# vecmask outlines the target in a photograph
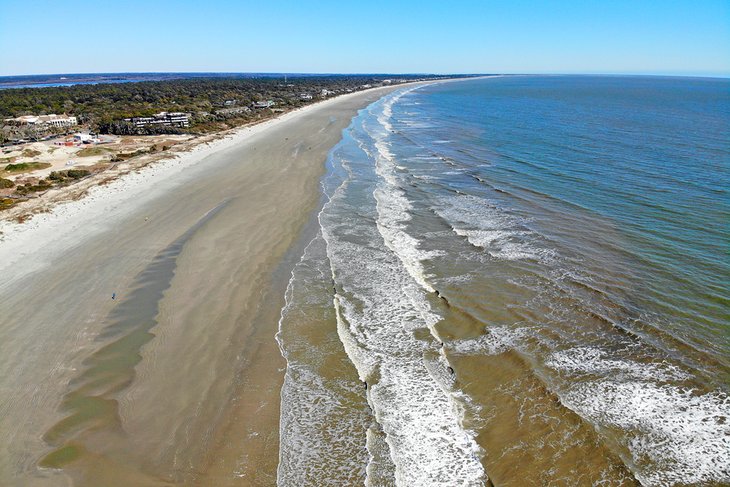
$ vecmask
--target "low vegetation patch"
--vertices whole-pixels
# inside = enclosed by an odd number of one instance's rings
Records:
[[[24,149],[22,152],[22,156],[25,157],[32,158],[41,155],[41,152],[37,150],[31,149]]]
[[[6,192],[10,197],[4,196],[0,196],[0,211],[11,208],[19,202],[27,199],[35,193],[45,192],[53,188],[62,187],[73,183],[92,174],[92,170],[77,168],[60,171],[53,171],[47,178],[43,179],[28,177],[21,181],[14,182],[7,179],[0,178],[0,189],[14,188],[10,192]]]
[[[63,181],[67,179],[80,179],[84,177],[88,176],[92,173],[88,170],[82,169],[69,169],[71,170],[59,171],[54,171],[49,175],[49,179],[53,181]]]
[[[25,195],[38,192],[45,191],[49,189],[53,186],[53,182],[47,179],[43,179],[35,183],[26,183],[22,185],[18,185],[15,190],[16,193],[20,195]]]
[[[22,163],[8,164],[4,170],[8,173],[18,173],[29,172],[46,168],[51,167],[51,163],[29,162],[27,163]]]
[[[108,153],[108,149],[97,147],[86,147],[77,152],[76,155],[78,157],[86,157],[104,155]]]
[[[131,153],[119,153],[112,157],[111,162],[121,162],[132,158],[141,155],[157,151],[155,147],[154,149],[146,150],[142,149],[135,151]]]
[[[15,205],[19,200],[12,198],[1,198],[0,196],[0,210],[3,210],[8,209]]]

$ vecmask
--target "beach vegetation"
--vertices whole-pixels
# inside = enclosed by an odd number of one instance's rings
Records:
[[[35,193],[45,192],[55,187],[65,186],[93,174],[91,170],[78,168],[51,172],[48,177],[43,179],[29,178],[23,181],[14,183],[15,182],[5,179],[0,179],[0,188],[13,188],[10,197],[0,197],[0,210],[4,210],[14,206],[18,202]]]
[[[91,171],[84,169],[72,169],[68,170],[60,171],[55,171],[51,172],[48,178],[49,180],[58,182],[63,181],[69,179],[80,179],[89,176],[91,173]]]
[[[53,181],[46,179],[42,179],[35,182],[26,182],[26,183],[17,185],[15,192],[20,195],[27,195],[33,193],[46,191],[53,186]]]
[[[68,177],[74,179],[79,179],[91,175],[90,171],[82,169],[70,169],[72,170],[65,171]]]
[[[3,210],[8,209],[15,205],[19,200],[14,198],[8,198],[0,197],[0,210]]]
[[[29,149],[24,149],[22,152],[22,156],[25,157],[32,158],[41,155],[41,152],[37,150],[31,149],[27,148]]]
[[[103,155],[108,154],[109,150],[104,148],[98,147],[85,147],[77,152],[76,155],[78,157],[87,157]]]
[[[18,173],[29,172],[46,168],[51,166],[51,163],[29,162],[27,163],[19,163],[9,164],[5,166],[4,171],[8,173]]]
[[[140,149],[130,153],[118,153],[112,157],[111,162],[120,162],[142,155],[155,151],[151,149],[148,150]]]

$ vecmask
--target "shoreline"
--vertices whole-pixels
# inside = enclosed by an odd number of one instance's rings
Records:
[[[108,168],[67,186],[60,186],[51,188],[0,212],[0,242],[4,241],[4,227],[14,223],[23,224],[42,214],[52,212],[58,206],[85,198],[89,190],[112,183],[130,174],[156,165],[169,164],[178,159],[188,159],[194,155],[198,155],[198,159],[203,159],[208,154],[240,142],[259,131],[320,106],[360,94],[382,89],[396,89],[400,87],[430,82],[415,81],[389,86],[380,86],[324,99],[278,114],[266,119],[247,123],[240,126],[206,134],[182,134],[189,137],[180,144],[175,144],[170,152],[162,152],[154,154],[144,154],[119,162],[114,163]],[[47,175],[54,167],[25,174],[30,177]],[[179,164],[188,164],[195,161],[180,161]],[[195,154],[205,150],[205,154]],[[163,138],[166,136],[149,136]],[[148,136],[138,136],[143,139]]]
[[[158,195],[153,186],[157,183],[166,183],[171,178],[201,163],[209,156],[245,142],[252,137],[291,119],[303,116],[314,110],[361,95],[382,90],[389,91],[424,82],[416,82],[387,87],[378,87],[322,100],[260,122],[203,136],[186,142],[189,146],[167,154],[159,154],[150,161],[143,156],[127,161],[66,187],[52,189],[41,195],[0,213],[0,271],[6,275],[5,283],[27,273],[11,268],[23,260],[28,265],[28,260],[43,249],[43,243],[59,238],[57,232],[68,224],[73,225],[74,230],[78,230],[85,220],[91,220],[100,213],[114,211],[118,215],[127,212],[119,206],[129,200],[136,199],[136,205],[140,206]],[[37,263],[29,267],[28,272],[41,269]],[[64,240],[60,245],[72,244]]]
[[[327,156],[356,112],[401,85],[354,93],[316,103],[238,132],[185,154],[132,171],[107,185],[90,188],[85,198],[61,204],[23,224],[3,222],[0,246],[0,299],[6,306],[0,325],[5,341],[0,347],[0,390],[8,392],[0,398],[0,483],[42,485],[70,482],[79,485],[117,484],[154,485],[164,483],[233,485],[244,477],[253,482],[272,482],[277,468],[280,388],[285,366],[274,338],[289,277],[287,257],[320,200],[319,186]],[[129,307],[155,315],[151,340],[124,352],[137,361],[127,387],[99,393],[115,405],[112,413],[66,432],[63,427],[72,416],[60,406],[69,393],[68,385],[88,371],[87,360],[127,336],[118,327],[109,332],[117,304],[134,303],[136,283],[159,279],[151,263],[222,201],[228,204],[189,237],[173,261],[174,276],[155,303]],[[37,468],[38,460],[71,444],[81,455],[62,470]],[[50,446],[41,438],[54,431]]]

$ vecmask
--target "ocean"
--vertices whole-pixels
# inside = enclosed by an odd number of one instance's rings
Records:
[[[360,111],[328,158],[317,229],[291,276],[277,336],[287,367],[281,398],[279,485],[523,486],[528,485],[717,485],[730,483],[730,313],[728,244],[730,235],[730,80],[697,78],[553,76],[505,76],[402,88]]]

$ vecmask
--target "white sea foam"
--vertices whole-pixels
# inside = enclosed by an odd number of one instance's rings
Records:
[[[610,428],[619,428],[625,432],[624,443],[631,455],[628,465],[632,466],[638,479],[645,485],[701,484],[730,482],[730,399],[722,392],[701,394],[661,382],[686,378],[685,374],[670,364],[643,364],[610,358],[606,353],[591,347],[582,347],[553,354],[547,362],[548,366],[563,372],[601,375],[602,379],[573,381],[560,398],[565,405],[593,423]]]
[[[281,486],[326,485],[338,486],[347,480],[355,482],[364,479],[368,462],[365,437],[365,415],[358,411],[349,409],[347,414],[343,414],[342,394],[304,364],[288,364],[282,391],[282,405],[280,425],[280,448],[277,484]],[[337,386],[352,387],[352,385],[339,382]]]
[[[523,340],[528,336],[529,332],[528,328],[513,328],[505,326],[491,326],[486,328],[485,334],[473,339],[460,340],[454,341],[448,343],[448,350],[453,353],[460,354],[472,354],[497,355],[515,349],[519,349]]]
[[[492,257],[504,260],[512,260],[531,259],[547,263],[555,258],[555,251],[538,244],[539,236],[523,227],[521,220],[510,215],[485,199],[470,195],[458,195],[440,199],[435,203],[434,211],[452,227],[454,233],[465,238],[473,246],[485,249]]]
[[[606,376],[610,375],[614,378],[656,381],[684,380],[689,378],[690,376],[672,364],[666,363],[640,363],[635,361],[610,358],[608,354],[596,347],[577,347],[570,349],[553,353],[547,361],[546,365],[560,371],[566,371],[574,373]]]
[[[417,486],[438,485],[483,485],[484,473],[479,461],[481,451],[471,435],[461,427],[461,412],[456,408],[447,388],[436,380],[423,359],[424,347],[429,346],[414,337],[413,332],[425,326],[418,311],[398,287],[411,285],[398,265],[381,266],[374,255],[366,255],[363,265],[370,268],[369,274],[362,274],[356,267],[339,281],[343,283],[354,282],[362,290],[363,281],[371,282],[380,289],[370,289],[374,294],[358,292],[357,296],[363,300],[360,304],[338,295],[339,322],[338,329],[348,354],[364,380],[378,379],[369,389],[369,399],[377,420],[386,434],[396,468],[397,485]],[[337,243],[333,243],[332,248],[335,263],[338,259],[337,254],[343,251],[348,266],[352,264],[353,256]],[[353,274],[361,274],[359,283]],[[335,264],[335,271],[343,269]]]
[[[308,319],[307,309],[318,309],[329,304],[326,293],[318,292],[311,287],[322,287],[330,277],[322,236],[317,236],[306,248],[300,261],[294,268],[285,296],[286,303],[282,312],[276,339],[287,362],[287,367],[281,391],[279,462],[277,473],[277,484],[281,486],[326,485],[339,485],[358,482],[365,478],[368,459],[366,444],[366,431],[372,419],[366,410],[346,404],[347,398],[361,394],[362,386],[357,380],[327,380],[316,372],[316,368],[321,359],[318,355],[329,352],[307,347],[291,337],[297,335],[298,320],[303,318],[304,323],[319,318],[318,313]]]
[[[440,318],[430,307],[424,291],[430,289],[420,263],[427,256],[418,247],[418,241],[404,231],[409,217],[410,203],[404,194],[398,191],[398,181],[388,148],[380,139],[381,145],[371,152],[362,142],[363,150],[379,159],[377,183],[367,182],[368,177],[354,178],[343,192],[336,193],[319,216],[338,292],[335,299],[340,337],[361,378],[369,382],[368,399],[377,421],[382,426],[395,468],[396,485],[407,486],[458,485],[470,486],[483,485],[486,479],[480,460],[482,452],[471,434],[463,428],[457,397],[452,392],[444,364],[437,360],[426,360],[425,356],[437,357],[437,342],[416,337],[426,329],[433,331],[433,326]],[[363,187],[369,187],[374,199],[368,201],[348,200],[355,194],[363,195]],[[355,210],[366,218],[347,218]],[[386,102],[382,111],[391,111]],[[387,131],[388,120],[381,126]],[[382,112],[369,115],[383,117]]]
[[[390,456],[390,449],[384,438],[380,426],[374,421],[367,430],[366,438],[366,447],[370,455],[366,471],[365,487],[382,487],[394,485],[395,481],[395,468]]]
[[[383,108],[383,115],[379,116],[378,120],[384,128],[384,132],[371,134],[376,140],[374,144],[377,150],[375,157],[375,169],[381,180],[373,193],[377,202],[378,216],[377,220],[378,228],[386,244],[401,260],[411,276],[428,292],[434,292],[434,288],[428,283],[428,277],[424,270],[422,261],[440,255],[438,252],[421,250],[419,241],[405,231],[406,224],[411,218],[410,212],[412,205],[405,193],[401,188],[396,172],[398,166],[393,155],[389,149],[386,138],[391,128],[392,105],[400,96],[395,96],[384,103]]]

